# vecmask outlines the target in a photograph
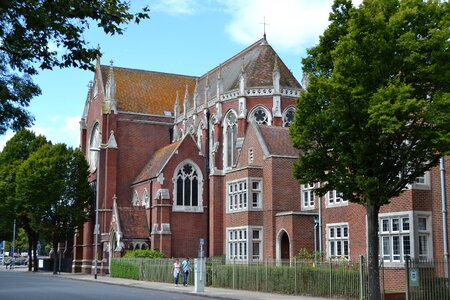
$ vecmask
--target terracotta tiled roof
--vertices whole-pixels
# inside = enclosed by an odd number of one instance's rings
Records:
[[[247,88],[272,87],[273,83],[272,75],[274,68],[276,52],[263,38],[200,77],[189,76],[157,72],[132,69],[117,67],[113,67],[116,84],[116,94],[117,106],[119,110],[147,114],[164,115],[164,112],[173,112],[177,90],[179,94],[181,112],[183,108],[183,100],[187,84],[191,107],[193,107],[192,100],[196,82],[198,78],[198,104],[204,104],[206,80],[209,84],[209,99],[215,97],[218,77],[221,73],[222,83],[222,93],[238,89],[242,63],[244,66]],[[277,59],[280,72],[280,88],[286,88],[301,89],[301,85],[279,57]],[[101,70],[104,84],[106,84],[110,66],[101,65]]]
[[[156,177],[172,154],[176,151],[183,140],[181,140],[176,142],[159,149],[155,152],[139,174],[134,181],[134,184]]]
[[[179,94],[181,108],[183,109],[183,100],[187,83],[189,94],[192,95],[195,85],[196,77],[181,75],[132,69],[117,67],[113,67],[116,84],[116,97],[118,110],[148,114],[163,115],[165,111],[173,113],[177,90]],[[101,65],[101,70],[103,78],[103,83],[106,84],[109,72],[110,66]]]
[[[299,153],[298,150],[293,147],[292,142],[289,135],[289,128],[285,127],[269,126],[260,125],[262,126],[257,126],[270,155],[292,156],[297,157]]]
[[[147,238],[149,237],[147,217],[146,216],[145,208],[141,207],[119,207],[118,211],[120,222],[120,224],[126,224],[126,226],[122,226],[121,230],[123,234],[123,238],[127,239],[134,238]]]

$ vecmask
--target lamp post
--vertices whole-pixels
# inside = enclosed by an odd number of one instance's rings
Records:
[[[99,193],[100,187],[99,189],[100,182],[99,184],[100,175],[99,177],[100,169],[100,148],[90,147],[90,151],[94,152],[98,152],[97,162],[96,179],[96,194],[95,215],[95,222],[94,231],[95,237],[95,241],[94,262],[94,275],[95,279],[97,279],[98,261],[98,236],[99,232],[98,215],[99,197]]]

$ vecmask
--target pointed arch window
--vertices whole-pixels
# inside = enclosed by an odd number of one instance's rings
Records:
[[[196,164],[190,161],[186,161],[179,165],[176,170],[174,176],[173,180],[174,184],[174,202],[173,211],[203,211],[202,202],[202,187],[203,181],[201,172]]]
[[[138,206],[139,204],[139,196],[137,191],[135,191],[133,195],[132,204],[134,206]]]
[[[142,206],[146,207],[147,209],[149,206],[149,197],[147,189],[144,189],[142,200]]]
[[[289,127],[293,121],[294,119],[295,110],[293,107],[289,107],[289,108],[285,110],[282,116],[282,123],[283,127]]]
[[[254,108],[250,115],[250,120],[254,121],[255,122],[259,125],[270,125],[271,123],[271,116],[268,110],[263,107],[258,107]]]
[[[237,116],[234,111],[230,111],[225,118],[225,148],[226,168],[230,168],[234,166],[236,162],[237,151],[236,150],[237,134],[238,130],[237,123]]]
[[[91,172],[95,171],[97,167],[97,163],[99,155],[99,151],[93,151],[89,149],[99,149],[100,147],[100,139],[101,141],[100,132],[100,127],[98,122],[96,122],[93,126],[91,131],[89,144],[88,159],[89,164]]]

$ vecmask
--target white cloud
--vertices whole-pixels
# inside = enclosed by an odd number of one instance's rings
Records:
[[[51,127],[43,126],[37,124],[28,129],[33,132],[37,135],[43,135],[54,144],[59,143],[64,143],[71,147],[75,148],[79,146],[80,134],[80,130],[79,123],[80,119],[79,115],[74,117],[65,117],[63,120],[61,117],[52,119]],[[0,151],[2,151],[7,142],[16,134],[9,130],[4,135],[0,135]]]
[[[5,134],[1,135],[0,136],[0,151],[2,151],[7,142],[14,136],[14,133],[11,131],[7,131]]]
[[[151,6],[151,10],[164,12],[173,15],[181,14],[184,15],[191,15],[195,13],[199,7],[199,6],[196,0],[160,0],[158,1],[152,2]]]
[[[262,36],[263,32],[263,19],[267,23],[266,30],[268,41],[282,51],[297,53],[313,46],[317,43],[319,37],[327,27],[329,14],[333,1],[331,0],[318,0],[314,1],[306,0],[249,0],[245,1],[237,0],[221,0],[231,17],[230,23],[226,25],[226,30],[237,43],[248,44],[254,41],[257,36]],[[362,0],[353,0],[354,5],[359,5]]]

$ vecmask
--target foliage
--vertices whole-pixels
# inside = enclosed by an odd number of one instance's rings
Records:
[[[21,164],[17,172],[16,183],[17,198],[25,205],[32,228],[45,236],[52,241],[53,248],[57,250],[57,243],[72,238],[75,226],[81,226],[89,217],[93,205],[94,193],[87,180],[88,174],[88,165],[80,150],[69,148],[64,144],[51,145],[47,144],[38,149],[25,162]]]
[[[136,249],[138,250],[127,250],[125,253],[124,258],[164,258],[164,255],[160,251],[147,249],[148,250],[142,250]]]
[[[21,130],[15,134],[13,138],[8,141],[3,149],[0,153],[0,214],[3,216],[0,219],[0,239],[12,240],[13,219],[17,219],[17,228],[23,228],[26,232],[28,240],[28,251],[30,256],[32,249],[36,250],[37,242],[39,237],[39,233],[31,228],[29,214],[29,207],[27,203],[19,200],[16,196],[16,175],[20,165],[29,158],[30,155],[49,142],[42,136],[36,136],[33,132],[26,130]],[[30,271],[33,264],[29,264]],[[37,265],[34,269],[37,270]]]
[[[358,8],[352,8],[350,0],[335,0],[330,18],[331,23],[321,38],[319,45],[307,51],[308,55],[303,61],[305,74],[309,74],[309,85],[298,101],[294,122],[290,128],[290,133],[294,146],[300,150],[301,155],[294,167],[294,175],[301,183],[322,182],[316,193],[323,196],[327,191],[338,190],[349,201],[364,205],[367,211],[369,268],[373,300],[379,298],[378,247],[378,213],[381,206],[388,203],[418,177],[437,164],[441,156],[450,153],[450,32],[450,4],[446,2],[413,0],[367,0]]]
[[[314,257],[314,255],[308,251],[309,250],[305,248],[301,248],[297,256],[296,257],[296,258],[301,259],[313,259]]]
[[[93,69],[91,62],[101,53],[99,49],[88,45],[83,34],[94,24],[108,34],[122,34],[124,30],[123,26],[133,21],[138,23],[143,19],[148,18],[148,7],[144,7],[139,13],[131,14],[129,1],[117,0],[42,0],[35,1],[26,0],[17,0],[13,1],[1,1],[0,6],[0,104],[0,135],[10,128],[16,130],[29,126],[33,119],[26,110],[32,97],[40,94],[40,90],[32,81],[29,75],[36,75],[39,69],[51,69],[55,67],[75,67],[83,69]]]

